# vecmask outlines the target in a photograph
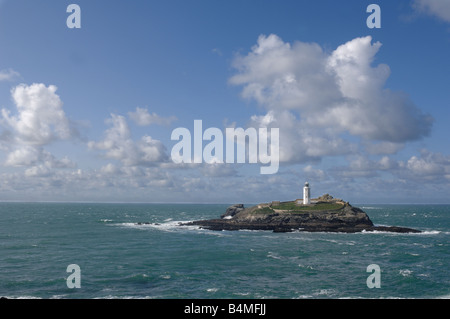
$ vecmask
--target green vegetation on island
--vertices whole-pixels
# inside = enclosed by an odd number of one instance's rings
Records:
[[[300,205],[293,201],[289,201],[291,202],[283,202],[278,205],[272,205],[272,209],[279,210],[284,210],[292,212],[318,211],[326,211],[335,210],[343,208],[344,204],[345,203],[339,202],[335,203],[331,202],[319,202],[314,204],[306,205]]]

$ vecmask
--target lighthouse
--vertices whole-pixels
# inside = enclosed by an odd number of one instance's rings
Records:
[[[306,182],[303,189],[303,204],[306,205],[310,204],[311,203],[310,198],[310,189],[309,184],[310,183]]]

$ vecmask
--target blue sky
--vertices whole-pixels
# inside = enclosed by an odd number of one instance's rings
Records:
[[[363,1],[255,1],[70,1],[2,0],[0,6],[0,200],[53,201],[185,202],[250,203],[274,200],[290,200],[301,196],[301,188],[306,179],[310,182],[313,197],[328,193],[355,203],[448,203],[450,197],[449,104],[450,62],[450,3],[437,0]],[[174,142],[169,138],[176,127],[192,129],[195,119],[203,120],[203,127],[280,127],[280,169],[276,175],[260,175],[259,164],[174,164],[170,157]],[[68,29],[66,7],[73,2],[81,7],[81,29]],[[373,2],[381,7],[381,29],[368,29],[366,8]]]

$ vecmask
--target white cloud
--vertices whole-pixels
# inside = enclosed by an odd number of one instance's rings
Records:
[[[29,146],[25,146],[17,149],[9,153],[6,160],[5,165],[8,166],[28,166],[33,165],[39,161],[40,157],[39,151],[37,148]]]
[[[19,78],[20,78],[20,74],[16,71],[10,68],[11,69],[1,70],[0,73],[0,81],[13,81]]]
[[[152,165],[155,163],[167,160],[166,147],[158,140],[156,140],[149,136],[143,136],[140,141],[135,141],[132,139],[130,130],[127,122],[124,116],[112,114],[110,118],[105,121],[112,127],[105,131],[105,136],[104,140],[97,142],[92,141],[88,143],[88,147],[92,149],[97,149],[105,151],[105,157],[111,159],[119,160],[126,166],[143,166]]]
[[[446,0],[414,0],[413,7],[420,12],[423,12],[435,16],[444,21],[450,22],[450,2]]]
[[[34,166],[30,168],[26,169],[24,173],[25,177],[48,177],[52,175],[52,172],[50,168],[44,165],[37,165],[39,166]]]
[[[73,168],[77,165],[65,156],[63,159],[57,159],[50,153],[43,148],[50,143],[59,140],[65,140],[74,136],[75,132],[65,114],[62,101],[56,93],[57,87],[52,85],[47,87],[43,84],[36,84],[28,85],[22,84],[15,87],[11,90],[12,99],[18,112],[12,116],[10,111],[6,109],[1,109],[0,126],[4,129],[0,136],[0,148],[6,152],[5,166],[20,166],[31,167],[26,172],[26,176],[37,176],[56,168]]]
[[[256,44],[247,56],[238,56],[233,62],[233,66],[239,72],[229,79],[231,84],[244,86],[242,93],[242,97],[254,99],[262,105],[269,109],[289,109],[304,110],[315,108],[317,104],[325,106],[325,102],[339,98],[338,88],[327,70],[324,63],[326,55],[318,44],[297,42],[292,45],[283,42],[277,35],[272,34],[268,36],[260,35]],[[323,87],[322,91],[317,89]]]
[[[412,186],[416,187],[422,183],[424,187],[433,187],[432,185],[450,182],[450,156],[446,156],[442,154],[430,152],[426,150],[422,150],[420,156],[414,155],[405,161],[396,160],[389,156],[383,156],[377,159],[372,159],[366,156],[362,155],[349,156],[349,164],[346,166],[338,166],[331,169],[330,173],[337,181],[341,178],[347,178],[352,180],[356,178],[370,178],[384,176],[385,180],[389,180],[388,176],[395,181],[401,181]]]
[[[119,168],[113,164],[112,163],[108,163],[108,164],[102,167],[101,167],[100,171],[102,174],[109,175],[117,175],[121,174],[121,172],[120,168]]]
[[[407,174],[417,177],[421,178],[434,179],[434,180],[439,179],[450,173],[450,156],[445,156],[439,153],[433,153],[423,149],[420,156],[413,156],[405,162],[403,166]]]
[[[276,34],[267,36],[261,35],[256,44],[247,55],[237,57],[233,64],[238,72],[228,80],[231,84],[243,86],[242,97],[250,99],[254,99],[267,110],[266,116],[252,117],[252,122],[261,125],[270,118],[272,127],[280,127],[280,146],[281,160],[301,162],[308,159],[354,151],[356,145],[340,139],[340,134],[349,134],[361,138],[365,142],[379,141],[399,145],[407,141],[420,139],[429,133],[432,122],[431,117],[421,112],[404,93],[391,91],[383,87],[390,73],[389,67],[383,64],[372,66],[375,56],[382,45],[378,42],[373,44],[370,36],[354,39],[340,46],[329,55],[318,44],[297,42],[291,44],[283,42]],[[382,145],[387,148],[388,143]]]
[[[128,112],[128,115],[137,125],[142,126],[146,126],[154,124],[163,125],[169,125],[178,118],[174,117],[176,116],[172,116],[167,118],[161,117],[155,113],[154,112],[150,114],[146,108],[141,108],[137,107],[135,112]]]
[[[63,104],[60,98],[56,93],[57,87],[52,85],[47,87],[43,84],[33,84],[29,86],[22,84],[12,89],[11,94],[17,109],[18,115],[10,115],[10,110],[2,109],[1,112],[2,116],[1,121],[7,129],[11,130],[17,142],[22,144],[31,145],[42,146],[59,139],[67,139],[72,137],[73,133],[68,120],[62,107]]]
[[[406,168],[416,175],[435,175],[442,174],[444,171],[444,167],[426,159],[420,158],[416,156],[412,156],[406,163]]]
[[[326,156],[333,156],[346,154],[356,151],[356,145],[344,140],[335,134],[321,128],[316,128],[301,121],[290,111],[269,111],[265,116],[252,116],[249,125],[251,127],[271,127],[280,128],[279,145],[280,143],[279,156],[280,162],[295,162],[302,163],[310,161],[317,161]]]
[[[70,160],[67,156],[61,159],[57,159],[50,153],[46,151],[41,147],[30,146],[26,145],[19,146],[8,154],[5,162],[5,166],[32,166],[42,164],[48,168],[75,168],[76,164]]]

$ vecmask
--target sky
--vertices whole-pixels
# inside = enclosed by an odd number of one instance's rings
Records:
[[[189,203],[252,203],[301,198],[304,182],[309,181],[313,198],[326,193],[353,203],[450,203],[450,61],[450,1],[432,0],[363,1],[359,0],[334,1],[206,0],[131,1],[119,0],[2,0],[0,4],[0,201],[142,202]],[[203,129],[250,128],[279,128],[279,168],[276,174],[260,174],[261,163],[175,163],[171,151],[178,141],[171,138],[175,128],[186,128],[194,135],[194,120],[202,120]],[[380,7],[380,28],[370,28],[367,23],[370,3]],[[78,17],[67,7],[76,3],[81,10]],[[68,21],[81,23],[79,28],[70,28]]]

